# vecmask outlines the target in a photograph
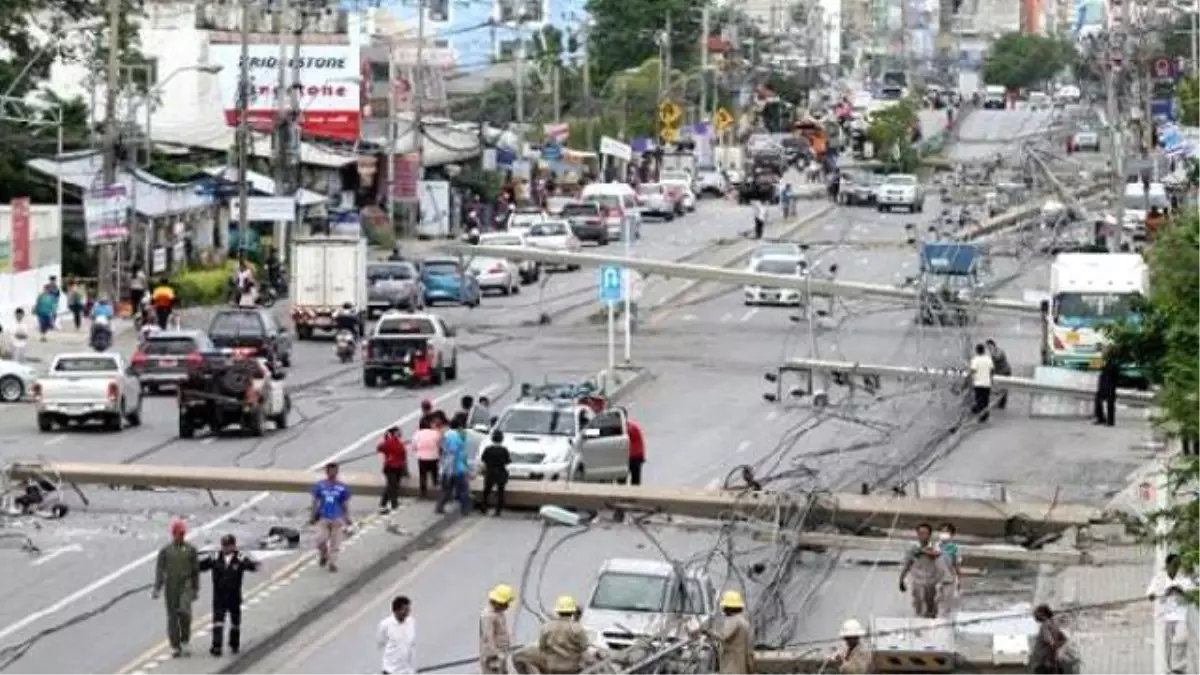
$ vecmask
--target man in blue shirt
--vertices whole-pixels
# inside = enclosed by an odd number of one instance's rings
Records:
[[[464,434],[465,421],[457,414],[450,424],[450,428],[443,431],[439,464],[439,491],[434,512],[443,514],[446,502],[453,498],[458,500],[462,515],[467,515],[472,507],[469,492],[469,465]]]
[[[336,562],[345,529],[352,525],[348,505],[351,494],[349,488],[338,479],[339,466],[332,462],[325,465],[325,478],[315,484],[312,491],[313,500],[311,522],[317,527],[318,539],[319,565],[326,567],[331,572],[337,572]]]

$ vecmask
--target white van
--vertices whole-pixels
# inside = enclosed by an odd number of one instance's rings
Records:
[[[580,201],[597,203],[601,206],[604,222],[608,230],[609,241],[621,240],[624,236],[627,226],[632,235],[633,240],[639,239],[642,222],[640,199],[632,187],[625,183],[614,182],[612,183],[593,183],[584,187],[580,196]]]

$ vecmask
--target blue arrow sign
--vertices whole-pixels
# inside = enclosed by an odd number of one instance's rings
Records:
[[[621,301],[623,297],[623,285],[622,281],[623,277],[622,268],[615,266],[604,266],[600,268],[599,298],[601,302],[610,303],[615,303]]]

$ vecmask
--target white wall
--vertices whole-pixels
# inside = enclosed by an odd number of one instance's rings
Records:
[[[30,207],[30,270],[18,273],[0,272],[0,326],[9,327],[15,308],[22,307],[29,313],[40,289],[52,276],[58,277],[61,283],[61,248],[62,234],[59,208],[54,205],[35,205]],[[12,208],[7,205],[0,205],[0,243],[12,242]]]

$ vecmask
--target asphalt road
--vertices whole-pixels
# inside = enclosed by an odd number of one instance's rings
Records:
[[[1119,452],[1096,453],[1083,476],[1071,458],[1083,438],[1079,422],[1028,420],[1026,403],[1015,397],[1009,408],[950,448],[929,445],[930,436],[960,421],[961,399],[944,388],[914,383],[886,383],[881,397],[829,389],[842,406],[816,411],[806,401],[770,404],[760,396],[772,387],[761,376],[784,358],[815,353],[828,358],[923,365],[964,365],[968,347],[988,336],[1000,341],[1020,372],[1032,368],[1038,338],[1034,321],[987,315],[970,331],[915,327],[915,307],[876,301],[835,302],[829,319],[790,321],[791,309],[745,307],[737,290],[700,287],[675,306],[656,313],[634,342],[639,361],[652,367],[658,379],[639,390],[628,407],[646,431],[650,450],[644,480],[655,485],[718,487],[743,463],[779,485],[856,489],[861,481],[882,488],[903,485],[912,490],[916,478],[935,479],[943,492],[997,480],[1029,480],[1022,488],[1031,494],[1053,494],[1065,485],[1078,498],[1095,497],[1128,470]],[[610,526],[575,538],[555,551],[543,568],[540,558],[561,535],[552,535],[537,549],[539,525],[516,517],[468,524],[447,544],[398,568],[254,666],[258,672],[305,673],[359,673],[379,668],[373,633],[392,595],[403,592],[414,599],[418,633],[418,662],[423,668],[453,662],[442,672],[476,672],[474,663],[454,663],[473,654],[475,622],[487,589],[496,582],[519,584],[530,550],[536,552],[533,573],[521,591],[530,607],[546,606],[561,592],[585,600],[600,560],[613,557],[658,557],[654,547],[632,526]],[[895,590],[894,559],[856,565],[852,551],[839,556],[811,556],[795,571],[787,595],[792,618],[802,618],[781,641],[790,643],[829,638],[844,617],[904,613],[905,599]],[[824,269],[836,262],[840,279],[897,285],[916,275],[916,251],[905,243],[907,223],[925,230],[938,205],[931,198],[922,214],[881,214],[869,209],[841,209],[807,227],[796,239],[812,243],[810,254]],[[1047,265],[994,260],[992,279],[1008,281],[1001,294],[1012,297],[1046,284]],[[673,558],[686,561],[713,550],[715,534],[657,529],[660,546]],[[989,144],[1000,146],[1037,123],[1024,111],[1006,112],[983,124],[990,130]],[[536,343],[604,348],[604,337],[595,327],[579,326],[539,338]],[[766,552],[740,549],[735,559],[740,574]],[[517,637],[531,637],[536,622],[529,610],[522,610]],[[986,610],[1006,606],[1007,599],[981,598],[968,605]],[[730,576],[728,565],[713,563],[708,569],[719,585]],[[1060,461],[1048,467],[1037,461],[1049,447]],[[852,246],[859,239],[878,243],[873,249]]]
[[[810,332],[806,321],[790,322],[788,310],[743,307],[739,294],[699,287],[677,307],[658,313],[635,339],[637,360],[651,367],[659,379],[638,392],[630,407],[650,439],[647,483],[717,487],[732,468],[749,462],[763,477],[791,467],[789,481],[842,487],[862,480],[887,486],[913,478],[903,470],[932,431],[956,416],[948,393],[924,392],[879,403],[857,394],[855,408],[839,408],[841,420],[801,403],[767,404],[760,396],[769,387],[760,376],[783,358],[813,353],[850,359],[935,365],[961,364],[967,338],[956,331],[913,330],[914,308],[876,303],[835,304],[832,317]],[[444,313],[463,330],[464,342],[488,346],[464,355],[462,380],[431,391],[362,390],[355,369],[340,374],[327,343],[301,343],[291,378],[330,377],[297,395],[293,429],[258,442],[246,439],[174,441],[173,407],[167,399],[148,402],[146,427],[116,435],[83,433],[47,436],[34,433],[31,416],[17,408],[0,415],[0,438],[13,449],[7,454],[62,459],[173,464],[309,467],[339,453],[343,460],[369,456],[377,432],[397,420],[411,431],[418,397],[436,397],[449,409],[460,394],[504,394],[522,380],[590,375],[600,367],[605,349],[603,333],[583,323],[536,329],[520,327],[537,316],[526,295],[487,300],[479,310],[451,308]],[[223,518],[246,497],[233,495],[188,492],[153,493],[88,490],[91,506],[58,523],[12,523],[9,532],[28,534],[45,553],[39,560],[12,548],[0,550],[7,574],[0,582],[0,644],[12,644],[150,581],[146,556],[160,543],[171,514],[186,514],[194,524]],[[501,581],[515,584],[539,528],[526,520],[471,523],[453,540],[385,576],[395,587],[360,593],[327,619],[318,650],[304,632],[256,671],[350,673],[378,670],[372,635],[391,592],[414,596],[420,629],[420,663],[429,665],[460,659],[474,650],[475,617],[487,587]],[[69,672],[82,668],[78,644],[87,642],[86,669],[110,673],[161,637],[161,608],[140,591],[95,617],[41,639],[9,672]],[[811,254],[826,263],[838,262],[840,278],[897,284],[914,273],[915,251],[901,246],[907,222],[923,222],[923,216],[841,209],[807,227],[798,239],[814,242]],[[524,589],[534,605],[569,591],[582,600],[603,557],[655,555],[628,526],[578,537],[552,558],[536,587]],[[746,210],[722,202],[702,204],[700,213],[683,220],[647,226],[636,253],[650,257],[676,258],[745,227]],[[262,536],[271,524],[296,524],[305,505],[301,498],[265,496],[195,537],[202,544],[232,530],[244,541]],[[837,574],[827,583],[815,572],[797,574],[795,596],[813,601],[795,609],[824,620],[792,637],[827,636],[846,603],[838,590],[857,588]],[[1028,364],[1035,332],[1025,323],[1007,318],[986,319],[976,332],[1001,340],[1017,364]],[[1011,457],[997,459],[990,447],[977,453],[986,460],[952,464],[939,477],[959,481],[989,481]],[[566,306],[595,291],[592,272],[555,275],[546,290]],[[711,548],[711,538],[666,530],[662,545],[676,558]],[[1044,284],[1045,268],[1026,270],[1009,289]],[[865,250],[846,245],[856,239],[894,239],[898,247]],[[793,449],[777,450],[785,431],[808,428]],[[882,442],[867,452],[838,451],[858,441]],[[268,561],[264,576],[288,561],[287,554]],[[997,261],[997,276],[1018,272]],[[354,468],[374,469],[374,459],[362,459]],[[992,428],[1017,425],[997,416]],[[468,665],[451,667],[448,672],[473,672]],[[1048,474],[1041,476],[1048,485],[1060,479]],[[726,573],[712,570],[719,584]],[[938,212],[932,199],[925,212]],[[522,631],[533,629],[526,615]]]
[[[541,311],[565,311],[594,292],[594,274],[586,271],[550,275],[543,289],[544,303],[533,304],[529,293],[507,298],[488,297],[479,309],[441,307],[436,310],[462,331],[461,380],[432,390],[363,389],[358,369],[337,364],[328,341],[298,342],[287,382],[294,388],[294,410],[288,431],[258,439],[232,437],[183,441],[176,438],[174,401],[169,397],[146,399],[144,426],[117,434],[87,431],[38,434],[28,405],[9,406],[0,411],[0,456],[62,460],[174,465],[306,468],[336,457],[358,469],[375,470],[373,446],[379,431],[396,422],[411,433],[419,399],[429,397],[451,410],[461,395],[487,393],[502,401],[522,381],[592,377],[603,364],[603,350],[588,344],[530,342],[537,329],[518,330],[517,326],[533,324]],[[169,518],[184,515],[194,525],[216,521],[210,529],[194,530],[197,543],[212,545],[226,531],[249,543],[263,537],[272,525],[297,525],[307,504],[295,497],[260,495],[246,503],[246,495],[183,491],[135,492],[88,488],[86,506],[73,494],[67,496],[73,512],[61,522],[10,519],[4,523],[11,538],[0,539],[0,562],[8,572],[0,582],[0,645],[12,645],[98,608],[130,591],[134,593],[90,619],[40,638],[17,662],[6,661],[11,652],[0,651],[0,670],[19,672],[67,672],[82,668],[76,644],[88,642],[87,669],[99,672],[117,669],[161,635],[161,609],[136,589],[152,579],[148,556],[163,540]],[[744,225],[746,208],[718,200],[704,200],[696,212],[671,223],[647,222],[634,254],[657,258],[678,258],[702,252]],[[268,559],[264,575],[289,562],[290,554]],[[202,328],[207,313],[194,311],[188,321]],[[42,553],[35,557],[19,547],[25,539]],[[80,348],[65,338],[62,352]]]

